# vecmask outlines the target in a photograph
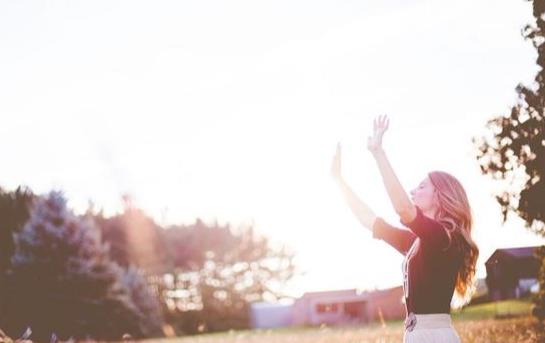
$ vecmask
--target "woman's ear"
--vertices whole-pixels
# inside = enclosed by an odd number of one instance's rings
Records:
[[[439,193],[437,189],[437,188],[434,187],[433,195],[434,203],[438,208],[439,206]]]

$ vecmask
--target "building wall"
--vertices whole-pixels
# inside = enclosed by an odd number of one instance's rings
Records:
[[[292,324],[297,326],[301,326],[308,325],[307,321],[308,313],[307,315],[308,308],[307,299],[301,298],[296,300],[293,307],[292,320]]]
[[[406,314],[405,305],[402,301],[403,293],[402,287],[397,287],[388,292],[379,294],[375,296],[372,296],[368,303],[368,317],[373,321],[380,321],[380,312],[382,312],[383,320],[389,320],[404,319]]]
[[[252,328],[275,328],[284,327],[292,325],[293,319],[293,305],[281,305],[262,303],[255,304],[252,304],[250,308],[250,319]]]

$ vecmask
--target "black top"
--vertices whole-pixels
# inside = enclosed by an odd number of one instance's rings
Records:
[[[423,314],[438,313],[450,313],[450,305],[453,295],[457,272],[462,262],[463,255],[450,240],[445,228],[437,221],[424,215],[420,208],[416,205],[417,215],[411,223],[405,223],[400,219],[400,223],[408,227],[410,231],[395,227],[387,223],[379,216],[373,225],[373,238],[382,239],[406,257],[403,262],[404,276],[404,290],[407,313]]]

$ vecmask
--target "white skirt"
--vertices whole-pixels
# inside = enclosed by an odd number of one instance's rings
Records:
[[[461,340],[452,324],[451,318],[450,314],[443,313],[435,314],[418,314],[410,313],[405,320],[405,329],[403,341],[405,343],[461,343]]]

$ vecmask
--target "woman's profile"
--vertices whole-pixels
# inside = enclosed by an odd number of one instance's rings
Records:
[[[348,186],[341,173],[341,147],[339,143],[331,167],[331,173],[341,190],[344,198],[360,223],[371,231],[374,238],[383,240],[405,256],[402,266],[403,287],[406,311],[404,338],[405,343],[448,342],[460,342],[459,336],[452,324],[450,313],[453,294],[466,300],[471,294],[479,251],[471,236],[473,222],[470,205],[464,188],[455,177],[445,171],[431,171],[409,195],[405,192],[387,158],[382,145],[382,137],[388,126],[388,117],[380,116],[374,120],[373,135],[368,138],[367,147],[372,154],[379,168],[388,195],[402,225],[406,226],[408,230],[391,225],[372,211]]]

